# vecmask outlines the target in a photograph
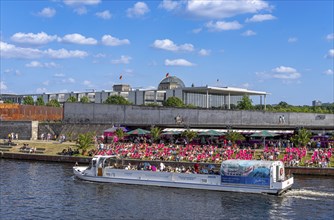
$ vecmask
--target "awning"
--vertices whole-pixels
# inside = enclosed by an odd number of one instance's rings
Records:
[[[229,131],[237,132],[240,133],[245,134],[249,134],[258,133],[262,131],[263,130],[259,130],[241,129],[229,129],[231,130],[225,129],[198,129],[190,128],[189,130],[197,132],[197,133],[202,132],[207,132],[211,130],[213,130],[217,132],[226,133]],[[278,134],[293,134],[294,132],[294,130],[270,130],[270,132]],[[188,130],[184,128],[167,128],[163,129],[163,132],[182,132],[186,130]]]

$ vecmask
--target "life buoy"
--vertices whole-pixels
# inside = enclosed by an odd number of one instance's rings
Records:
[[[283,174],[283,168],[280,168],[280,176],[284,175]]]

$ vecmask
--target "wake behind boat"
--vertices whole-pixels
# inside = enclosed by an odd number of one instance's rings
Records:
[[[118,169],[112,166],[114,160],[116,160],[115,156],[95,156],[88,167],[73,167],[74,175],[80,179],[89,181],[100,182],[145,185],[170,187],[211,190],[237,192],[274,194],[279,195],[291,188],[294,182],[294,177],[286,178],[285,173],[284,164],[280,161],[239,160],[227,160],[222,162],[219,174],[200,174],[186,173],[164,172],[157,172],[142,170],[138,170]]]

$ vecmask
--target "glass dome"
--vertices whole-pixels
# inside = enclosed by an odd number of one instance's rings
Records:
[[[161,90],[167,89],[184,88],[185,86],[185,85],[182,80],[175,76],[169,76],[165,78],[159,83],[158,89]]]

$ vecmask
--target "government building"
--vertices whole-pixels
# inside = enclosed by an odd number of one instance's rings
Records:
[[[124,84],[117,84],[113,85],[113,90],[108,90],[84,92],[54,93],[32,94],[17,95],[15,94],[1,94],[1,100],[4,101],[9,100],[15,103],[21,104],[23,102],[23,98],[27,96],[32,96],[35,101],[38,97],[42,97],[45,103],[46,103],[53,99],[57,100],[61,105],[70,97],[74,97],[79,101],[85,96],[93,103],[103,103],[109,96],[116,95],[122,96],[134,105],[146,105],[153,104],[162,106],[162,103],[170,97],[177,97],[182,100],[185,105],[192,105],[201,108],[215,108],[230,109],[232,105],[237,105],[244,95],[251,96],[258,96],[260,105],[264,105],[264,110],[266,105],[266,97],[269,93],[261,91],[254,91],[241,88],[210,86],[194,86],[186,87],[182,80],[175,76],[167,76],[161,81],[156,89],[132,89],[130,85]]]

